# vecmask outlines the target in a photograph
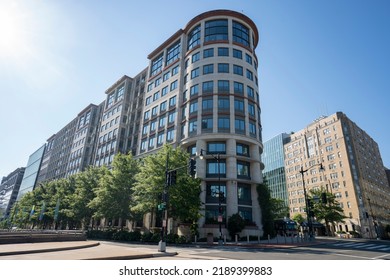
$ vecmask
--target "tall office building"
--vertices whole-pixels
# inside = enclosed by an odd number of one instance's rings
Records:
[[[197,176],[202,179],[201,188],[201,200],[204,205],[202,217],[199,221],[200,235],[204,236],[211,232],[218,236],[218,220],[222,219],[224,224],[229,216],[238,213],[247,220],[249,226],[244,230],[243,234],[258,235],[262,232],[261,213],[257,198],[256,185],[262,182],[260,155],[263,149],[261,131],[260,107],[257,70],[258,60],[255,51],[259,38],[258,30],[253,21],[241,13],[225,10],[216,10],[203,13],[190,20],[186,26],[175,33],[157,48],[148,56],[150,60],[148,72],[147,87],[138,155],[141,157],[153,152],[167,142],[175,147],[180,146],[188,150],[197,162]],[[221,204],[223,210],[219,210],[219,198],[221,194],[224,198]],[[201,152],[206,155],[204,161],[199,158]],[[228,235],[227,230],[223,227],[223,234]]]
[[[138,137],[143,105],[143,99],[145,90],[146,70],[144,70],[133,79],[125,75],[113,85],[106,90],[106,99],[102,104],[103,110],[99,126],[99,131],[96,144],[96,152],[94,158],[94,165],[99,166],[106,165],[110,166],[115,155],[119,153],[126,154],[130,152],[135,155],[138,143]]]
[[[266,181],[269,188],[271,192],[271,197],[278,199],[283,200],[286,206],[288,206],[288,198],[285,175],[285,163],[284,144],[290,141],[290,134],[282,133],[264,142],[264,151],[262,155],[262,160],[264,163],[265,167],[263,171],[263,176]]]
[[[25,170],[24,166],[23,168],[18,168],[12,172],[7,176],[2,178],[0,186],[0,220],[6,219],[10,216],[11,210],[16,200]]]
[[[377,143],[342,112],[338,112],[328,117],[321,117],[303,129],[291,135],[291,140],[284,145],[285,154],[286,178],[291,216],[297,213],[304,213],[305,203],[302,179],[300,169],[308,170],[304,175],[307,193],[311,189],[323,189],[334,194],[346,217],[343,223],[337,224],[333,231],[358,231],[365,237],[374,237],[381,234],[381,226],[390,223],[388,212],[390,201],[390,189]],[[319,164],[323,165],[325,171],[319,171]]]
[[[28,160],[18,194],[17,199],[18,200],[25,194],[28,192],[33,190],[37,181],[38,177],[38,173],[40,169],[45,148],[45,144],[38,149],[33,153],[30,156]]]
[[[92,158],[96,141],[100,121],[101,107],[93,104],[91,104],[79,113],[76,119],[76,127],[72,141],[70,151],[70,155],[67,161],[66,174],[65,176],[67,177],[85,170],[86,167],[92,165]]]

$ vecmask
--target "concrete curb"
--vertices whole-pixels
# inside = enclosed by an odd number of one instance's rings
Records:
[[[34,249],[28,250],[14,251],[0,252],[0,256],[20,255],[25,254],[43,253],[50,252],[62,251],[80,249],[88,248],[98,246],[101,244],[98,242],[94,242],[94,243],[79,245],[72,246],[66,247],[48,248]]]
[[[113,256],[101,257],[82,259],[85,260],[127,260],[138,259],[142,258],[142,259],[146,258],[163,257],[174,256],[179,254],[176,252],[172,252],[174,253],[165,253],[149,254],[145,254],[129,255]]]

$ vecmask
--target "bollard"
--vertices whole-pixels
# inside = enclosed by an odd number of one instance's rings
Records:
[[[268,233],[268,242],[270,245],[270,235]]]
[[[249,234],[247,234],[247,243],[251,242],[250,241]]]
[[[238,235],[235,235],[235,242],[237,245],[238,241]]]
[[[197,242],[197,236],[195,234],[194,238],[195,237],[194,243],[196,244]]]
[[[226,244],[226,235],[224,235],[224,244]]]

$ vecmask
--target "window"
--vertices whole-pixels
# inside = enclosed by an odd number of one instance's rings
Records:
[[[197,100],[190,103],[190,114],[197,113],[198,109],[198,102]]]
[[[168,72],[164,74],[163,77],[163,81],[165,81],[169,79],[170,77],[170,72]]]
[[[110,93],[112,94],[109,94],[107,101],[107,105],[106,108],[108,108],[112,106],[114,102],[115,98],[115,94],[114,93]]]
[[[213,81],[205,81],[207,82],[203,82],[202,87],[202,92],[205,93],[213,93]]]
[[[147,140],[142,140],[141,145],[141,151],[145,151],[147,146]]]
[[[230,131],[230,118],[228,117],[219,117],[218,120],[218,130],[221,131]]]
[[[156,101],[159,97],[159,92],[155,92],[157,93],[154,93],[153,97],[153,101]]]
[[[234,101],[235,111],[238,112],[244,112],[244,101],[241,99],[235,99]]]
[[[199,73],[199,68],[196,68],[192,70],[191,73],[191,79],[193,79],[199,76],[200,72]]]
[[[191,30],[188,35],[188,46],[187,50],[191,50],[192,49],[200,44],[200,35],[201,29],[200,25],[198,25]]]
[[[211,142],[207,143],[207,154],[226,154],[226,143],[224,142]]]
[[[158,77],[155,81],[155,87],[159,86],[161,83],[161,76],[159,79]]]
[[[149,97],[151,96],[147,97],[145,102],[145,106],[149,105],[151,102],[151,97]]]
[[[252,224],[253,224],[252,215],[252,208],[248,207],[238,207],[238,212],[239,214],[247,223]]]
[[[249,162],[237,161],[237,178],[251,179],[250,178],[250,164]]]
[[[163,144],[164,138],[164,133],[159,133],[157,137],[157,145],[159,146]]]
[[[168,142],[172,142],[174,138],[174,129],[169,129],[167,132],[167,137],[166,141]]]
[[[196,61],[200,60],[200,52],[198,52],[192,55],[192,63],[196,62]]]
[[[206,186],[206,203],[219,203],[219,199],[221,199],[221,203],[226,203],[226,186],[224,182],[219,182],[221,183],[215,182],[208,182]]]
[[[242,51],[235,49],[233,49],[233,57],[240,59],[242,59]]]
[[[144,120],[148,120],[150,117],[150,111],[149,110],[145,112],[144,115]]]
[[[214,20],[208,21],[205,24],[205,42],[220,40],[228,40],[228,20],[222,19],[218,20]]]
[[[122,85],[117,91],[117,101],[119,101],[123,99],[124,93],[124,86]]]
[[[238,82],[234,82],[234,93],[243,95],[243,89],[244,85],[243,84]]]
[[[178,81],[176,79],[175,81],[171,83],[170,87],[170,91],[172,91],[176,89],[178,85]]]
[[[176,75],[177,74],[178,74],[179,69],[179,65],[175,66],[172,70],[172,76]]]
[[[229,49],[224,47],[219,47],[218,50],[218,56],[229,56]]]
[[[168,124],[171,124],[175,122],[176,114],[176,112],[171,112],[170,114],[169,112],[168,119]]]
[[[236,145],[236,154],[241,156],[245,156],[249,157],[249,146],[244,144],[238,143]]]
[[[221,159],[219,163],[218,162],[216,159],[208,159],[206,163],[206,177],[211,178],[215,178],[219,176],[219,175],[224,178],[226,177],[226,161],[225,159]],[[219,168],[220,172],[219,174],[218,170]]]
[[[214,49],[212,48],[208,48],[210,49],[205,49],[203,52],[203,57],[206,58],[210,57],[214,57]]]
[[[249,70],[247,68],[246,72],[246,76],[248,79],[253,81],[253,73]]]
[[[166,121],[166,116],[162,116],[161,118],[160,116],[159,124],[159,128],[161,128],[165,127]]]
[[[236,118],[235,121],[235,132],[238,134],[244,134],[245,132],[245,120],[240,118]]]
[[[245,26],[238,22],[234,21],[233,22],[233,42],[235,42],[243,45],[247,47],[251,46],[250,45],[249,38],[249,29]]]
[[[180,40],[176,42],[173,45],[167,49],[166,62],[166,66],[170,65],[172,63],[178,59],[179,58],[180,50]]]
[[[155,137],[153,137],[149,139],[149,148],[153,148],[155,144]]]
[[[246,60],[246,62],[250,64],[251,66],[252,64],[252,58],[249,54],[245,54]]]
[[[148,131],[148,125],[144,125],[142,131],[142,135],[146,135]]]
[[[243,76],[243,67],[238,65],[233,65],[233,73],[238,75]]]
[[[218,80],[218,92],[221,93],[226,92],[224,93],[229,93],[230,89],[229,85],[229,81],[227,80]]]
[[[208,224],[218,224],[218,217],[221,216],[222,216],[222,223],[226,224],[226,207],[221,207],[221,212],[218,207],[219,206],[206,205],[205,210],[205,223]]]
[[[206,117],[202,119],[202,130],[212,130],[213,126],[213,119],[209,117]]]
[[[150,125],[150,133],[154,132],[156,129],[156,127],[157,121],[152,121]]]
[[[218,73],[229,73],[229,64],[227,63],[218,63]]]
[[[160,112],[162,112],[166,110],[167,108],[167,101],[165,101],[161,103],[160,106]]]
[[[209,65],[204,65],[203,68],[203,73],[204,75],[208,74],[212,74],[214,71],[214,69],[213,64],[207,64]]]
[[[197,130],[197,121],[195,118],[193,121],[192,119],[189,123],[189,133],[192,134],[196,134]]]
[[[251,135],[252,136],[256,137],[256,124],[252,122],[250,122],[249,125],[249,131]]]
[[[212,111],[213,109],[213,99],[209,98],[207,99],[203,99],[202,102],[202,112],[205,111]]]
[[[159,56],[152,61],[151,67],[151,71],[150,76],[153,76],[160,72],[161,72],[162,68],[163,60],[163,54],[160,54]]]
[[[168,86],[167,86],[163,88],[161,92],[161,96],[165,96],[168,92]]]
[[[247,87],[247,93],[248,97],[254,99],[254,89],[252,87],[248,86]]]
[[[195,95],[199,93],[199,85],[197,84],[193,86],[190,88],[190,94],[191,96]]]
[[[152,108],[152,117],[156,116],[158,111],[158,106],[156,106]]]
[[[218,102],[218,106],[219,110],[228,111],[230,110],[230,101],[228,97],[219,97]]]
[[[238,184],[237,191],[238,200],[238,204],[250,205],[252,204],[251,197],[251,186],[247,184]]]
[[[176,106],[176,96],[174,96],[170,98],[169,101],[169,107],[173,107]]]
[[[253,116],[254,118],[255,116],[255,107],[252,103],[248,103],[248,111],[249,115]]]

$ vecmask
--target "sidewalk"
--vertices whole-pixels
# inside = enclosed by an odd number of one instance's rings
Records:
[[[71,242],[55,242],[33,243],[12,244],[0,245],[0,260],[123,260],[171,256],[176,255],[176,253],[165,253],[159,252],[155,249],[145,249],[141,252],[136,248],[127,247],[118,245],[114,245],[102,244],[97,241],[73,241]]]
[[[177,252],[158,252],[157,248],[143,248],[140,252],[140,248],[125,246],[121,246],[121,243],[116,243],[110,244],[97,241],[68,241],[64,242],[48,242],[32,243],[4,244],[0,245],[0,260],[20,260],[22,259],[26,260],[30,259],[41,260],[121,260],[138,259],[158,257],[165,257],[177,255]],[[259,248],[290,248],[318,244],[331,241],[335,243],[336,239],[326,240],[317,240],[308,242],[284,243],[283,240],[270,240],[270,242],[264,242],[260,243],[252,241],[253,242],[226,243],[221,247],[241,247],[258,249]],[[193,246],[206,248],[219,247],[216,242],[212,246],[205,243],[200,243],[189,245],[189,247]]]

